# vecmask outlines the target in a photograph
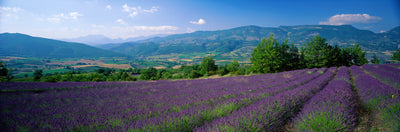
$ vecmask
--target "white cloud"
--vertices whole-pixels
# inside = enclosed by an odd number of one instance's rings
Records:
[[[79,16],[80,17],[83,16],[83,15],[77,12],[71,12],[67,14],[62,13],[54,15],[51,17],[47,18],[47,20],[54,23],[58,23],[62,21],[63,20],[77,20]]]
[[[0,16],[13,17],[18,18],[18,13],[24,10],[18,7],[4,7],[0,6]]]
[[[133,17],[137,15],[138,13],[138,8],[142,8],[140,6],[138,7],[130,7],[126,4],[125,3],[122,7],[124,12],[128,12],[129,13],[129,17]]]
[[[82,16],[84,15],[77,13],[79,12],[71,12],[70,14],[69,12],[69,17],[66,18],[69,19],[67,18],[71,19],[77,19],[77,17]]]
[[[162,26],[118,26],[107,29],[107,33],[104,35],[106,35],[112,38],[124,38],[124,39],[132,37],[146,36],[158,34],[174,34],[180,28],[173,26],[164,25]]]
[[[115,21],[123,25],[127,25],[127,23],[122,19],[118,19]]]
[[[347,24],[364,23],[375,23],[381,20],[381,18],[377,16],[372,16],[368,14],[341,14],[339,15],[335,15],[329,18],[328,21],[319,22],[320,25],[342,25]]]
[[[0,13],[17,13],[21,11],[22,11],[22,9],[18,7],[4,7],[0,6]]]
[[[111,10],[112,9],[111,5],[107,5],[106,8],[106,9]]]
[[[96,34],[96,35],[100,34],[108,37],[114,39],[120,38],[124,39],[143,36],[147,36],[161,34],[172,34],[181,33],[178,27],[166,25],[154,26],[139,26],[141,25],[135,26],[129,26],[125,25],[115,26],[105,26],[102,28],[104,26],[93,24],[86,27],[79,28],[73,27],[63,27],[55,28],[51,27],[41,28],[35,29],[30,32],[24,32],[31,35],[44,37],[49,38],[74,38],[83,36],[92,35]],[[98,27],[99,28],[94,28],[94,27]],[[16,32],[18,31],[14,31],[12,32]]]
[[[54,23],[58,23],[62,20],[58,17],[49,17],[51,18],[47,18],[47,21]]]
[[[195,30],[191,28],[187,28],[186,32],[189,33],[191,33],[195,31]]]
[[[91,27],[96,28],[105,28],[105,26],[103,25],[92,24]]]
[[[127,4],[125,4],[122,6],[123,10],[123,11],[128,12],[132,11],[131,10],[131,6],[130,8]]]
[[[206,21],[204,19],[200,19],[197,21],[190,21],[191,24],[195,24],[199,25],[206,24]]]
[[[131,26],[130,27],[126,27],[126,28],[131,30],[150,31],[161,31],[172,30],[176,30],[180,29],[178,27],[170,26]]]
[[[158,7],[153,6],[151,9],[145,10],[147,9],[142,9],[141,6],[133,7],[131,7],[126,4],[125,3],[122,7],[124,12],[125,12],[129,13],[129,17],[134,17],[138,15],[138,14],[143,12],[146,13],[153,13],[157,11],[158,11]]]
[[[143,10],[143,12],[149,13],[153,13],[157,11],[158,11],[158,7],[153,6],[151,9],[147,10]]]

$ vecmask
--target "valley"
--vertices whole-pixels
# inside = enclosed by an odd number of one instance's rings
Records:
[[[249,60],[254,47],[260,43],[261,39],[273,34],[279,42],[283,42],[287,38],[288,44],[292,44],[299,48],[303,47],[312,36],[319,35],[326,38],[328,44],[343,47],[353,46],[357,42],[366,53],[366,58],[370,61],[373,55],[377,55],[383,64],[391,61],[390,57],[400,44],[400,27],[393,28],[392,30],[382,33],[374,33],[370,31],[357,29],[349,25],[336,26],[320,25],[301,25],[299,26],[282,26],[274,28],[270,27],[248,26],[239,27],[231,29],[214,31],[200,31],[189,33],[150,38],[133,42],[115,43],[111,45],[100,48],[93,47],[82,43],[73,43],[43,38],[29,36],[22,34],[10,34],[8,33],[0,34],[0,52],[0,57],[10,68],[14,68],[14,74],[20,76],[39,68],[47,70],[64,69],[68,66],[72,66],[72,68],[94,67],[115,68],[119,69],[136,68],[157,67],[162,68],[183,65],[188,65],[199,64],[202,58],[209,55],[213,55],[218,65],[222,65],[227,64],[234,59],[238,60],[241,64],[250,64]],[[95,65],[81,63],[78,65],[80,59],[97,60],[108,65],[102,65],[99,63]],[[32,59],[9,59],[16,57],[24,57]],[[50,63],[46,61],[56,62],[65,61],[65,63]],[[76,64],[68,64],[70,61],[76,61]]]

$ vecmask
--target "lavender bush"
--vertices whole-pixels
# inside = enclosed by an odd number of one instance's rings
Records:
[[[333,80],[321,91],[309,100],[304,106],[299,115],[295,120],[295,124],[294,127],[296,131],[352,131],[356,123],[356,118],[357,114],[355,101],[356,99],[351,87],[351,83],[349,73],[347,67],[340,67],[339,71]]]
[[[359,66],[350,66],[352,77],[353,75],[354,83],[355,87],[361,100],[368,109],[370,109],[376,113],[383,115],[381,118],[376,118],[380,125],[389,131],[400,131],[400,118],[399,114],[400,108],[400,98],[399,100],[400,91],[394,88],[383,83],[364,72]]]
[[[388,71],[387,71],[381,68],[383,66],[379,65],[365,65],[361,67],[366,70],[366,71],[377,79],[395,88],[400,89],[400,74],[395,71],[396,70]]]
[[[311,81],[304,85],[298,87],[294,89],[280,93],[274,96],[268,97],[254,103],[247,107],[238,110],[233,112],[228,116],[220,118],[208,123],[201,127],[195,129],[194,131],[230,131],[234,130],[239,131],[278,131],[283,124],[289,119],[299,111],[299,107],[306,101],[327,84],[332,78],[336,72],[336,68],[331,68],[321,76]]]
[[[0,130],[5,131],[282,131],[283,126],[292,119],[300,122],[309,120],[331,120],[336,119],[340,130],[351,130],[354,126],[354,120],[358,115],[353,111],[354,95],[348,86],[351,82],[347,73],[347,68],[341,67],[336,75],[337,68],[306,69],[270,74],[210,79],[184,80],[172,80],[125,82],[72,82],[50,83],[18,83],[12,82],[0,83]],[[355,88],[362,102],[376,111],[382,111],[381,115],[385,117],[381,122],[386,122],[388,131],[397,130],[399,117],[399,91],[383,83],[366,73],[358,66],[350,67],[354,82]],[[321,118],[317,116],[318,111],[323,111],[322,115],[332,116],[332,118]],[[306,126],[303,130],[318,130],[311,126]],[[384,71],[391,71],[392,64],[390,68],[380,68]]]

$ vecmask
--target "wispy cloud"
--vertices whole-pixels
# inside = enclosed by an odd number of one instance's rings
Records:
[[[153,13],[158,11],[158,7],[154,6],[150,9],[142,9],[141,6],[131,7],[126,4],[125,4],[122,6],[123,10],[121,11],[126,12],[130,14],[127,16],[132,17],[134,17],[138,15],[138,14],[143,12],[146,13]]]
[[[204,19],[200,19],[197,21],[190,21],[190,23],[200,25],[206,24],[206,21]]]
[[[105,28],[105,26],[103,25],[92,24],[91,27],[96,28]]]
[[[107,5],[106,8],[106,9],[111,10],[112,9],[111,5]]]
[[[24,10],[18,7],[8,7],[0,6],[0,14],[1,16],[12,17],[18,18],[18,16],[19,18],[18,13]]]
[[[143,12],[149,13],[153,13],[157,11],[158,11],[158,7],[153,6],[151,9],[147,10],[144,9]]]
[[[187,28],[186,31],[187,33],[191,33],[195,31],[195,30],[191,28]]]
[[[71,12],[67,14],[62,13],[54,15],[51,17],[47,18],[47,20],[54,23],[58,23],[64,20],[77,20],[79,16],[80,17],[83,16],[83,15],[77,12]]]
[[[127,25],[127,23],[122,19],[118,19],[115,21],[123,25]]]
[[[76,19],[81,16],[83,16],[83,15],[77,12],[71,12],[70,14],[69,12],[69,17],[65,18],[68,19]]]
[[[107,29],[107,33],[106,35],[112,38],[120,38],[118,37],[125,38],[142,36],[146,36],[158,34],[174,34],[180,28],[173,26],[164,25],[162,26],[118,26]]]
[[[372,16],[368,14],[341,14],[339,15],[335,15],[329,18],[328,21],[319,22],[320,25],[342,25],[347,24],[364,23],[375,23],[381,20],[381,18],[377,16]]]
[[[132,30],[148,31],[162,31],[173,30],[177,30],[180,28],[173,26],[132,26],[128,27],[125,28]]]

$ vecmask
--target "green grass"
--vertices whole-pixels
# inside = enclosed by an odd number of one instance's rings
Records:
[[[346,127],[344,123],[341,121],[344,119],[342,119],[338,116],[330,112],[317,112],[308,115],[296,124],[294,128],[295,128],[296,131],[339,131],[345,131]]]
[[[224,125],[219,125],[219,129],[218,127],[216,131],[229,132],[234,132],[238,130],[238,128],[232,126]],[[209,130],[212,131],[214,130]]]
[[[233,111],[234,111],[240,108],[241,106],[240,104],[232,103],[228,103],[226,104],[218,105],[212,109],[201,111],[197,114],[190,116],[182,116],[184,117],[170,119],[163,123],[159,125],[153,126],[154,125],[149,125],[137,130],[132,130],[135,131],[141,131],[152,130],[173,131],[190,131],[196,126],[200,126],[203,122],[207,121],[211,121],[217,118],[221,117],[226,116]],[[226,128],[226,129],[230,130],[234,128]],[[201,118],[197,117],[202,114]]]
[[[382,108],[381,110],[383,118],[382,123],[384,127],[385,128],[389,130],[387,131],[400,131],[400,117],[399,113],[400,109],[400,104],[394,103],[394,104],[387,106],[385,107],[387,108]]]
[[[57,72],[60,73],[71,71],[70,69],[55,69],[51,70],[45,70],[43,71],[43,75],[49,74],[53,74]],[[29,76],[27,77],[32,77],[34,72],[26,72],[24,73],[20,73],[15,75],[16,78],[23,78],[25,75],[26,74]]]
[[[108,123],[110,126],[114,127],[123,126],[124,124],[123,120],[121,119],[111,119],[113,120],[109,120]]]

